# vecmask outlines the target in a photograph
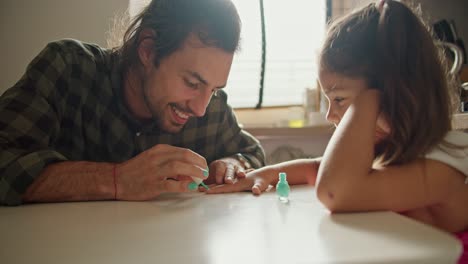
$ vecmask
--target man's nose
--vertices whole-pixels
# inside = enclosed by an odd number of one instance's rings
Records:
[[[213,93],[212,93],[211,89],[201,89],[199,94],[197,96],[190,100],[189,105],[189,106],[191,110],[197,117],[201,117],[205,115],[206,109],[211,99]]]

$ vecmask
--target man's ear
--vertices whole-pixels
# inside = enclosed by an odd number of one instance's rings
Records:
[[[149,29],[143,29],[140,33],[138,39],[138,45],[137,50],[140,62],[146,68],[152,64],[154,63],[155,54],[154,49],[155,33],[153,30]]]

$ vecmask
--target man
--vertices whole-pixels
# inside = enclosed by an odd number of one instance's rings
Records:
[[[2,204],[15,205],[25,202],[43,202],[97,200],[144,200],[153,199],[163,192],[184,192],[194,188],[193,179],[207,179],[208,183],[232,183],[235,176],[252,167],[258,168],[264,164],[264,153],[258,141],[239,127],[231,108],[227,104],[227,95],[221,90],[226,84],[234,53],[238,49],[240,22],[236,9],[229,0],[153,0],[128,28],[121,47],[112,51],[74,40],[64,40],[51,43],[32,61],[23,77],[0,97],[0,200]]]

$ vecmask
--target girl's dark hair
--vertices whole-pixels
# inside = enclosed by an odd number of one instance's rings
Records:
[[[199,37],[200,41],[205,45],[222,49],[227,52],[234,53],[238,49],[240,36],[241,24],[237,10],[230,0],[152,0],[150,4],[133,20],[124,35],[123,45],[116,50],[120,53],[123,68],[127,68],[140,62],[136,51],[141,40],[139,36],[143,29],[151,29],[155,32],[154,50],[156,54],[154,63],[157,67],[161,60],[168,56],[179,49],[190,34],[194,34]]]
[[[422,155],[441,142],[446,134],[451,128],[451,116],[453,112],[447,68],[442,57],[442,52],[436,45],[433,37],[421,19],[407,6],[397,1],[387,0],[381,7],[371,4],[348,15],[333,23],[330,27],[320,55],[320,64],[323,69],[352,78],[364,78],[370,87],[380,91],[381,112],[388,120],[389,124],[392,129],[390,134],[379,146],[377,156],[383,165],[405,163]]]

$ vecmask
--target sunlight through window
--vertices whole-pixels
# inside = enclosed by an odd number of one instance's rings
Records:
[[[316,59],[318,50],[325,30],[326,5],[325,0],[290,0],[286,1],[270,0],[264,0],[264,9],[266,29],[266,53],[265,76],[263,106],[272,106],[299,104],[303,103],[304,92],[307,87],[315,87],[317,75]],[[235,57],[228,82],[227,89],[230,104],[234,107],[254,107],[258,100],[261,60],[261,32],[260,9],[259,1],[245,0],[234,0],[242,21],[241,50]]]

